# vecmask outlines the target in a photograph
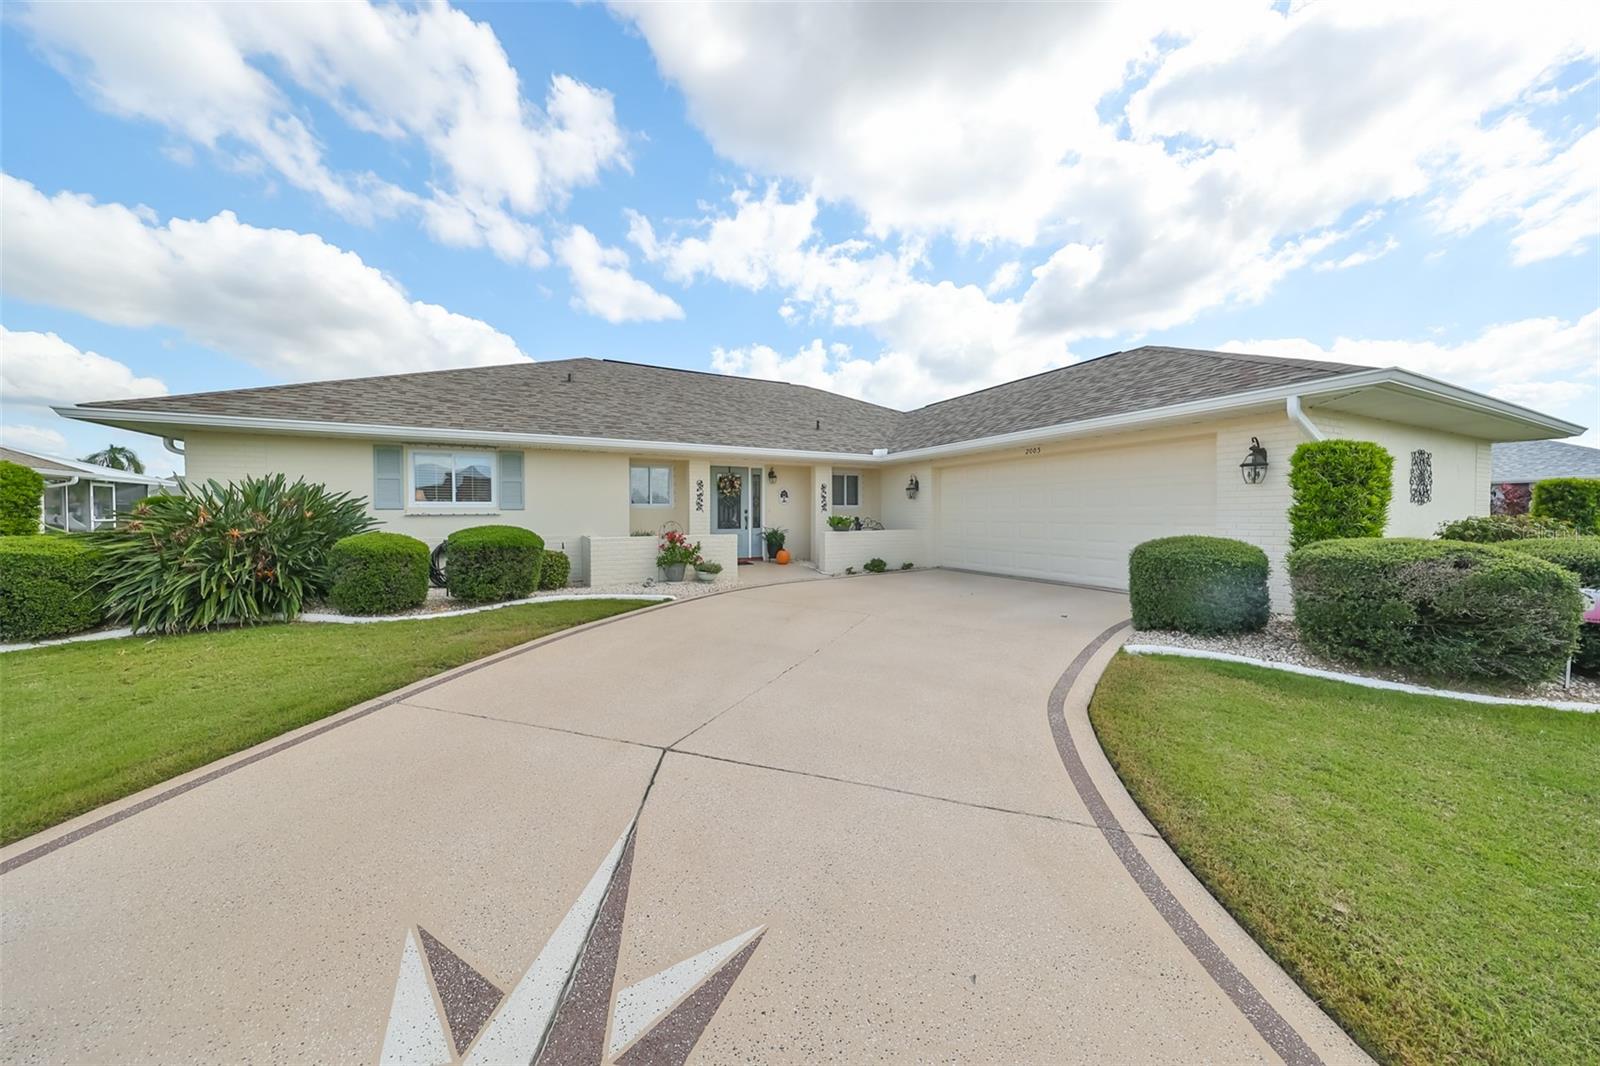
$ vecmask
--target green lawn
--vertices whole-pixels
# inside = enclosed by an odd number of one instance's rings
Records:
[[[277,625],[174,637],[120,639],[0,654],[0,842],[9,842],[312,721],[436,673],[562,629],[645,606],[638,601],[590,600],[525,605],[447,619],[358,625],[326,624]]]
[[[1192,870],[1272,955],[1378,1059],[1406,1063],[1600,1063],[1600,716],[1397,694],[1236,664],[1119,655],[1105,674],[1089,711],[1100,741],[1136,800]]]

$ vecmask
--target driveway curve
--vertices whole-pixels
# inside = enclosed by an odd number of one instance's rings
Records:
[[[754,588],[635,613],[516,649],[356,709],[4,849],[0,877],[0,1060],[23,1062],[861,1062],[1344,1062],[1363,1056],[1201,889],[1128,799],[1094,743],[1082,708],[1128,614],[1123,595],[944,570]]]

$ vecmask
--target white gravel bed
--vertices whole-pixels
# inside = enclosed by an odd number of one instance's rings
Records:
[[[1374,668],[1358,668],[1324,659],[1301,645],[1292,618],[1274,615],[1264,629],[1254,633],[1202,636],[1167,630],[1136,630],[1126,644],[1138,646],[1164,646],[1237,656],[1269,663],[1280,663],[1333,674],[1349,679],[1363,678],[1421,688],[1413,679],[1397,671]],[[1428,688],[1429,692],[1496,697],[1514,702],[1530,700],[1585,705],[1581,709],[1600,708],[1600,680],[1574,674],[1570,687],[1563,687],[1560,682],[1547,682],[1524,686],[1495,687],[1465,682],[1456,691]]]

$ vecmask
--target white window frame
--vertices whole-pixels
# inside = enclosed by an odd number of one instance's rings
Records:
[[[671,464],[638,463],[630,463],[628,489],[630,507],[639,508],[669,508],[675,506],[675,470]],[[667,499],[664,503],[649,502],[639,503],[632,501],[632,486],[633,470],[642,469],[651,471],[647,481],[649,495],[653,498],[654,478],[655,471],[662,471],[666,473]]]
[[[435,513],[499,513],[499,495],[500,481],[497,452],[493,449],[457,448],[422,445],[408,445],[405,449],[405,507],[408,512],[424,514]],[[486,501],[470,501],[464,502],[416,500],[415,465],[418,453],[450,455],[452,460],[452,484],[454,484],[454,469],[461,456],[486,457],[490,472],[490,499]]]
[[[855,483],[855,501],[846,503],[847,492],[835,491],[833,503],[834,508],[859,509],[861,505],[861,476],[859,472],[854,472],[835,470],[832,477],[843,479],[840,486],[830,486],[831,490],[841,488],[849,490],[852,479]]]

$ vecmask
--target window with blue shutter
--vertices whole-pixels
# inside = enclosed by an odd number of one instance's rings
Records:
[[[373,489],[371,505],[374,510],[403,509],[404,503],[403,448],[397,445],[375,445],[373,449]]]

